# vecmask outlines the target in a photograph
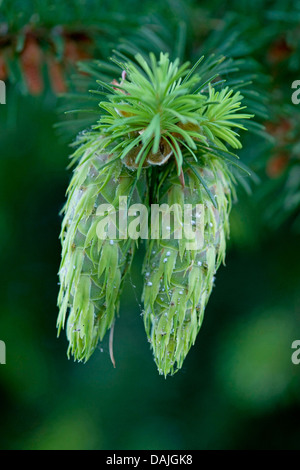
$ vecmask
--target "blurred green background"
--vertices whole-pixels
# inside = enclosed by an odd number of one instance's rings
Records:
[[[225,267],[220,268],[200,333],[180,372],[166,380],[157,373],[145,335],[139,301],[142,289],[140,272],[144,249],[138,254],[123,293],[120,315],[115,327],[114,346],[116,369],[111,365],[107,339],[86,365],[74,363],[66,358],[67,342],[63,333],[57,340],[56,327],[58,282],[57,273],[60,261],[60,215],[71,172],[66,170],[70,150],[67,142],[57,135],[54,125],[57,121],[57,99],[50,90],[37,97],[19,93],[11,82],[7,90],[7,106],[0,106],[0,259],[1,266],[0,339],[6,342],[7,365],[0,365],[0,449],[137,449],[300,449],[300,367],[291,363],[291,343],[300,337],[300,264],[299,234],[287,220],[273,230],[265,221],[264,214],[266,199],[258,200],[259,185],[249,197],[242,189],[231,216],[232,235],[229,243]],[[300,73],[286,71],[284,88],[299,77]],[[264,2],[264,7],[275,10],[274,2]],[[288,91],[281,102],[289,104],[290,98]],[[250,153],[255,153],[253,141],[248,142]],[[204,11],[211,13],[217,1]],[[295,114],[299,119],[299,111],[295,108]]]

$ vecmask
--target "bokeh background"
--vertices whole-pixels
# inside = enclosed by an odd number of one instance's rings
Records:
[[[7,85],[7,105],[0,105],[0,263],[1,267],[0,336],[7,348],[7,364],[0,367],[0,449],[100,449],[111,450],[170,449],[300,449],[300,367],[291,363],[292,342],[300,337],[300,239],[299,235],[300,177],[299,139],[300,107],[291,103],[291,83],[300,78],[300,1],[282,1],[224,2],[169,1],[165,3],[126,1],[121,2],[79,1],[64,4],[57,2],[0,1],[0,75]],[[59,93],[66,91],[77,61],[95,57],[106,58],[121,36],[131,41],[135,32],[145,48],[167,48],[171,37],[181,58],[196,58],[204,43],[218,51],[224,49],[234,57],[255,61],[264,78],[253,84],[253,91],[263,88],[257,101],[265,101],[266,110],[259,116],[273,140],[257,134],[244,139],[243,160],[255,170],[261,181],[252,185],[252,195],[241,188],[231,216],[231,233],[225,267],[220,268],[200,333],[180,372],[166,380],[157,374],[140,314],[142,247],[137,256],[123,292],[120,315],[115,327],[114,350],[117,368],[112,367],[106,339],[86,365],[75,363],[66,358],[67,342],[64,335],[56,339],[57,273],[60,261],[60,214],[71,173],[67,168],[71,138],[63,126],[58,130],[56,124],[61,120]]]

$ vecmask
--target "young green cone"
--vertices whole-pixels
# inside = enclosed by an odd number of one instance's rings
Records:
[[[72,354],[75,360],[87,361],[105,334],[112,326],[119,307],[119,301],[123,282],[132,260],[136,244],[135,240],[121,239],[118,225],[119,217],[119,196],[126,196],[132,200],[139,201],[135,172],[128,170],[119,160],[113,161],[113,155],[97,153],[98,138],[89,140],[82,148],[86,149],[76,169],[68,190],[68,198],[64,211],[65,213],[61,232],[62,248],[62,259],[59,272],[60,288],[58,303],[60,310],[57,322],[58,334],[64,328],[68,310],[67,329],[67,337],[69,342],[68,355]],[[105,239],[102,235],[107,229],[106,220],[114,222],[109,226],[116,231],[110,238]],[[107,209],[111,215],[111,219],[106,219],[108,215]]]
[[[167,54],[161,53],[158,60],[152,53],[147,59],[140,55],[125,63],[112,59],[122,70],[122,80],[108,84],[102,80],[97,80],[102,90],[94,90],[104,99],[99,103],[100,115],[86,144],[81,147],[84,154],[71,183],[62,231],[63,253],[60,275],[61,283],[59,298],[60,313],[58,320],[58,331],[65,325],[66,311],[70,309],[67,330],[70,351],[77,360],[87,360],[105,333],[112,325],[118,308],[120,291],[135,248],[135,240],[110,236],[110,240],[99,239],[97,228],[104,218],[96,210],[101,203],[110,203],[114,209],[119,210],[119,196],[128,196],[130,201],[145,202],[147,215],[152,201],[174,207],[174,220],[167,224],[165,216],[163,227],[148,241],[145,265],[145,284],[143,293],[145,326],[159,372],[164,375],[172,374],[181,367],[190,347],[194,344],[213,285],[215,271],[224,259],[226,240],[229,230],[228,220],[234,188],[234,179],[226,163],[244,169],[237,156],[229,151],[228,147],[234,150],[242,148],[238,132],[245,130],[244,122],[253,116],[244,112],[243,96],[229,87],[220,87],[219,76],[230,71],[232,65],[223,57],[211,57],[205,62],[202,56],[191,69],[188,63],[181,65],[178,58],[172,63]],[[194,210],[194,219],[186,223],[181,220],[187,204],[191,215]],[[202,234],[202,238],[191,241],[191,229],[194,225]],[[180,225],[185,230],[178,236]],[[143,195],[138,190],[139,184],[143,189]]]
[[[153,240],[148,244],[145,268],[145,283],[143,295],[144,303],[144,322],[147,335],[153,351],[155,361],[160,374],[166,375],[175,373],[181,367],[190,348],[194,344],[203,319],[204,311],[213,287],[215,274],[221,262],[224,261],[226,238],[229,232],[229,224],[228,220],[233,192],[233,181],[225,164],[211,155],[205,154],[197,163],[190,161],[185,172],[185,187],[183,188],[177,175],[174,170],[159,190],[161,194],[160,205],[167,203],[170,208],[174,208],[174,216],[170,225],[166,227],[166,213],[162,219],[162,228],[169,230],[169,237],[164,239],[161,229],[159,239]],[[185,207],[192,207],[190,221],[199,234],[198,247],[195,237],[193,246],[191,233],[182,232],[182,239],[176,239],[176,217],[182,221]],[[204,179],[211,195],[203,187],[200,178]]]

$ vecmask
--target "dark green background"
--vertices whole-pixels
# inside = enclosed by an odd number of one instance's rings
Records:
[[[7,365],[0,365],[0,449],[7,449],[262,449],[300,449],[300,367],[291,363],[292,341],[300,339],[299,320],[300,301],[299,234],[292,231],[288,222],[274,232],[266,226],[263,219],[264,204],[242,192],[231,216],[232,231],[225,266],[220,268],[200,333],[180,372],[166,380],[157,374],[143,327],[139,302],[142,289],[140,271],[144,248],[139,251],[123,293],[120,315],[115,328],[114,346],[116,369],[111,364],[106,340],[85,366],[66,360],[67,343],[64,334],[56,338],[56,319],[57,275],[60,259],[59,235],[61,219],[59,215],[71,173],[65,170],[70,149],[58,136],[53,126],[57,121],[56,100],[51,94],[39,98],[16,96],[14,86],[9,86],[6,106],[0,106],[0,250],[1,281],[0,310],[0,339],[5,341],[7,349]]]

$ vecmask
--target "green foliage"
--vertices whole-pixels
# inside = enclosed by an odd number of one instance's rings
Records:
[[[138,174],[146,163],[161,165],[167,160],[163,157],[174,155],[179,176],[182,170],[183,152],[186,148],[196,160],[194,153],[203,144],[208,148],[211,144],[216,149],[227,150],[222,141],[229,143],[234,148],[239,148],[238,134],[231,127],[245,129],[237,120],[249,119],[252,115],[240,113],[242,97],[239,92],[234,94],[226,88],[220,92],[214,90],[210,84],[217,77],[218,67],[225,58],[216,59],[209,68],[211,75],[204,82],[201,64],[203,58],[199,59],[192,69],[188,69],[189,63],[179,66],[179,59],[171,63],[167,54],[161,54],[158,62],[153,54],[150,57],[150,65],[141,55],[135,56],[138,66],[132,63],[118,63],[124,76],[120,84],[109,85],[99,80],[100,85],[110,91],[105,102],[100,102],[100,108],[106,112],[94,128],[103,133],[103,150],[107,147],[124,161],[134,151],[134,164],[138,169]],[[206,62],[202,67],[206,72]],[[153,162],[155,155],[158,159]]]

